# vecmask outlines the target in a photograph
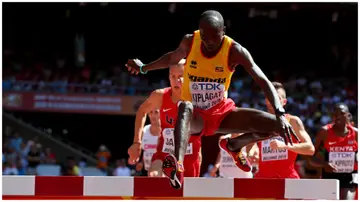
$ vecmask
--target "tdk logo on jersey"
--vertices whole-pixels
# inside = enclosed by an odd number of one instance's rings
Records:
[[[199,89],[197,84],[195,83],[193,84],[192,85],[192,89],[194,90],[198,90]]]
[[[224,78],[216,78],[214,79],[206,77],[202,77],[194,76],[190,74],[188,74],[189,80],[192,82],[213,82],[217,83],[222,84],[226,82],[226,77]]]
[[[218,90],[222,91],[223,89],[221,88],[222,84],[216,83],[195,83],[193,84],[192,85],[192,89],[195,90],[201,90],[201,91],[205,90],[209,91],[207,90]]]

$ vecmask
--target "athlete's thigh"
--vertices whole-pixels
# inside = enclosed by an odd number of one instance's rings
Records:
[[[162,166],[163,162],[160,160],[154,160],[151,164],[149,169],[148,172],[148,176],[151,177],[162,177],[164,176],[162,170]]]
[[[236,108],[228,114],[226,116],[222,121],[217,132],[222,133],[235,133],[256,132],[269,132],[276,131],[279,127],[278,122],[275,115],[262,111],[254,109],[244,108]]]

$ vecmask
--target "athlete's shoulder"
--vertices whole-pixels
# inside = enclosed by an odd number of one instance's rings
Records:
[[[299,126],[300,127],[304,127],[303,124],[302,120],[297,116],[295,115],[291,115],[289,114],[287,115],[289,120],[290,124],[295,124]]]
[[[252,56],[251,55],[247,49],[239,43],[233,40],[230,49],[229,58],[230,64],[232,64],[234,66],[241,65],[245,67],[251,67],[253,62]]]
[[[193,37],[194,37],[194,33],[190,34],[185,34],[183,38],[183,40],[188,41],[192,41]]]
[[[353,126],[350,127],[353,129],[357,134],[358,132],[358,128],[357,128]]]
[[[144,144],[148,142],[148,138],[150,135],[149,136],[150,130],[150,126],[151,126],[149,123],[147,126],[146,124],[143,128],[142,144],[143,147],[144,145]]]
[[[325,124],[327,125],[323,125],[320,129],[320,131],[327,131],[331,129],[332,129],[333,125],[334,124]]]
[[[317,136],[318,136],[323,139],[326,139],[328,135],[329,130],[329,128],[330,130],[332,125],[328,124],[323,126],[322,126],[318,132]]]
[[[194,34],[185,34],[183,37],[182,42],[181,40],[181,45],[188,47],[186,48],[190,48],[190,47],[193,42]]]
[[[234,40],[232,40],[232,43],[230,48],[231,50],[229,51],[234,52],[232,51],[237,52],[238,52],[242,50],[244,48],[241,44]]]
[[[162,89],[157,89],[152,92],[150,96],[161,96],[165,94],[167,88],[160,88]]]
[[[163,96],[165,92],[165,89],[157,89],[153,91],[152,91],[148,98],[145,102],[146,103],[152,103],[151,107],[155,107],[156,108],[160,107],[162,102]],[[147,104],[146,106],[148,106]]]
[[[148,124],[143,127],[143,131],[144,133],[148,132],[151,126],[151,124]]]

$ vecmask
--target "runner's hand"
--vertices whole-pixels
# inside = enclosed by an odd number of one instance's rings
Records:
[[[293,128],[286,118],[284,114],[277,117],[280,121],[281,126],[282,130],[282,133],[281,131],[280,136],[284,139],[285,143],[287,146],[290,141],[290,145],[294,145],[293,144],[291,136],[294,136],[299,143],[300,141],[300,140],[294,131]]]
[[[285,143],[278,140],[272,140],[270,143],[270,147],[272,150],[281,149],[287,148],[286,147]]]
[[[125,63],[125,65],[130,73],[132,74],[136,74],[137,75],[140,71],[140,67],[144,64],[138,59],[129,59],[127,63],[126,65]]]
[[[139,160],[139,159],[141,152],[141,145],[139,143],[135,143],[131,145],[128,150],[129,157],[128,162],[131,166],[132,165],[136,164]]]
[[[210,171],[209,173],[211,177],[216,177],[216,175],[217,177],[216,172],[219,170],[214,166]]]
[[[137,172],[138,171],[139,172],[143,169],[144,165],[142,162],[138,162],[140,163],[137,163],[135,168]]]

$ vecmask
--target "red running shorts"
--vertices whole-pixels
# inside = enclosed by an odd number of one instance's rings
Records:
[[[195,115],[199,115],[203,118],[204,122],[203,131],[202,129],[201,135],[208,136],[214,135],[218,129],[223,119],[232,111],[236,108],[235,104],[233,100],[229,98],[225,99],[223,99],[220,103],[213,107],[208,110],[204,110],[196,108],[194,109]]]

